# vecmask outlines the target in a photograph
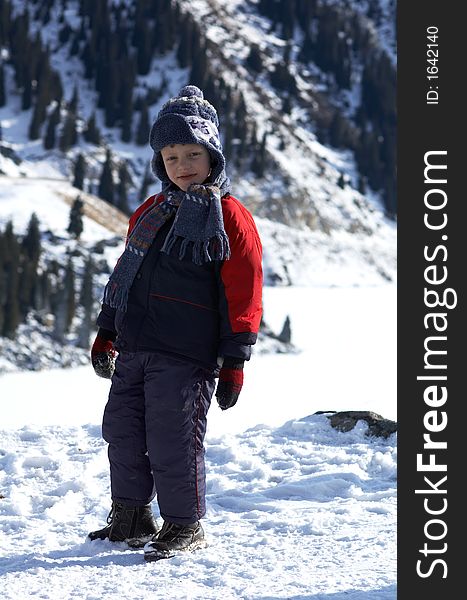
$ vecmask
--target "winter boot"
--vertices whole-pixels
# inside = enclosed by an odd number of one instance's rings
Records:
[[[204,537],[204,531],[199,521],[189,525],[180,525],[166,521],[165,520],[159,533],[153,536],[152,540],[144,546],[144,557],[146,561],[151,561],[173,557],[178,551],[192,551],[205,546]]]
[[[88,538],[92,541],[98,539],[108,539],[113,542],[119,542],[126,541],[132,548],[141,548],[158,532],[159,528],[152,512],[150,504],[143,506],[130,506],[117,502],[113,502],[112,507],[107,518],[108,525],[101,529],[89,533]]]

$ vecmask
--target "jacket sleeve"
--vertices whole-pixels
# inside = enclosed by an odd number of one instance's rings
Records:
[[[161,202],[163,198],[162,194],[158,194],[149,197],[145,202],[140,205],[130,217],[125,242],[125,248],[127,244],[129,237],[139,218],[147,212],[153,205],[155,203]],[[96,320],[96,325],[105,329],[116,332],[115,319],[116,309],[115,309],[104,303],[102,303],[100,312]]]
[[[249,361],[251,354],[251,348],[256,342],[262,314],[262,288],[263,284],[262,261],[262,244],[252,216],[240,202],[232,197],[228,197],[223,203],[224,226],[229,239],[231,254],[230,258],[223,263],[220,269],[219,280],[219,308],[221,320],[219,351],[219,356],[229,356]]]
[[[115,322],[115,314],[116,310],[108,305],[104,303],[102,303],[100,312],[96,320],[96,326],[116,333]]]

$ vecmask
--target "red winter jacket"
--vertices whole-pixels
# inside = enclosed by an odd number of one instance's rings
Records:
[[[157,234],[131,286],[126,314],[103,304],[97,320],[98,326],[118,332],[115,346],[118,351],[160,351],[178,355],[196,361],[210,368],[215,368],[218,356],[228,356],[249,360],[251,353],[251,347],[256,341],[262,313],[262,246],[252,215],[235,197],[228,195],[222,198],[224,226],[230,242],[231,256],[229,260],[208,262],[200,266],[193,263],[189,251],[183,259],[179,259],[176,249],[171,255],[159,252],[170,229],[173,219],[164,224]],[[127,239],[141,214],[153,203],[163,201],[163,194],[149,197],[130,218]]]

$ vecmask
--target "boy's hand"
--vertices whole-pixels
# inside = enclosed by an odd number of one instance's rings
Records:
[[[237,401],[242,388],[244,379],[243,372],[244,361],[243,360],[231,357],[225,357],[219,375],[219,379],[216,391],[216,397],[218,404],[223,411],[235,405]]]
[[[116,338],[116,334],[111,331],[100,328],[99,329],[91,350],[91,360],[95,373],[100,377],[111,379],[115,368],[115,361],[117,353],[113,344]]]

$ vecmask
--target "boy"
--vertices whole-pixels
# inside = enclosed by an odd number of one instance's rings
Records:
[[[262,311],[262,247],[253,217],[230,192],[230,181],[226,175],[216,111],[196,86],[188,85],[162,107],[150,132],[153,172],[162,181],[162,191],[146,200],[130,218],[126,246],[106,286],[101,310],[97,320],[99,329],[91,351],[92,363],[97,375],[113,379],[103,417],[103,437],[108,442],[112,503],[107,526],[88,535],[91,540],[125,541],[132,547],[144,547],[144,558],[149,561],[168,556],[180,550],[192,550],[204,544],[204,533],[200,520],[205,514],[205,478],[204,441],[208,411],[218,376],[216,399],[222,410],[235,406],[243,384],[243,364],[251,355],[251,346],[256,342]],[[149,505],[156,496],[163,525],[159,528]]]

